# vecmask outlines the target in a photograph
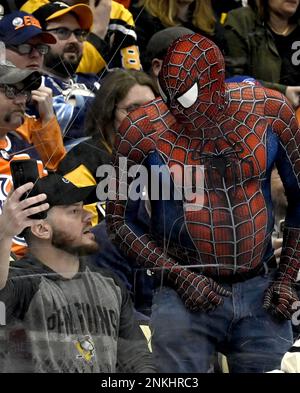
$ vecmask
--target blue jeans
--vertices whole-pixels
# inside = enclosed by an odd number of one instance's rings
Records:
[[[280,321],[276,319],[267,311],[263,309],[263,299],[265,291],[271,283],[272,276],[270,275],[258,276],[243,282],[232,284],[222,284],[223,287],[232,291],[232,297],[224,299],[224,304],[209,313],[200,312],[192,313],[187,310],[177,293],[171,288],[163,287],[156,292],[153,299],[151,322],[153,354],[159,372],[197,373],[208,372],[211,368],[216,352],[222,352],[227,357],[230,373],[247,372],[264,372],[279,368],[283,354],[292,346],[292,329],[290,321]]]

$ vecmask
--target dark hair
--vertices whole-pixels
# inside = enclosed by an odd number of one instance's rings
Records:
[[[248,6],[250,6],[254,11],[254,12],[258,13],[259,17],[265,22],[269,20],[269,0],[248,0]],[[296,22],[300,17],[300,5],[299,5],[295,13],[291,18],[290,21],[292,22]]]
[[[1,3],[1,4],[4,8],[4,14],[7,14],[20,9],[24,4],[28,0],[2,0]]]
[[[28,246],[29,245],[32,243],[33,235],[31,229],[31,227],[28,227],[24,229],[21,234],[17,235],[23,237],[25,240]]]
[[[116,106],[121,100],[125,98],[129,90],[136,84],[150,87],[155,95],[158,95],[157,89],[153,80],[147,74],[142,71],[119,69],[115,69],[109,73],[101,82],[101,86],[87,114],[86,118],[85,127],[86,135],[93,137],[94,143],[104,145],[111,154],[112,147],[113,147],[116,130],[114,128],[115,110]]]

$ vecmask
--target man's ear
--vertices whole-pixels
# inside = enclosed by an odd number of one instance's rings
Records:
[[[45,220],[37,220],[37,223],[31,226],[31,231],[34,236],[42,240],[47,240],[51,239],[52,235],[52,228],[50,224]]]
[[[157,78],[160,71],[162,66],[163,60],[161,60],[157,58],[153,58],[152,61],[151,66],[153,75]]]

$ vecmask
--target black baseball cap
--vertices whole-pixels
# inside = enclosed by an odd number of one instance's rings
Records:
[[[46,202],[50,205],[50,208],[54,206],[58,206],[71,205],[75,203],[82,202],[88,204],[95,201],[96,195],[95,197],[96,186],[78,187],[64,177],[56,173],[49,173],[48,175],[37,180],[29,194],[30,197],[43,193],[45,193],[47,196]]]
[[[152,35],[147,45],[143,61],[143,65],[146,71],[150,69],[152,61],[155,58],[162,60],[166,54],[169,46],[177,39],[185,35],[195,33],[192,30],[182,26],[172,26],[159,31]]]

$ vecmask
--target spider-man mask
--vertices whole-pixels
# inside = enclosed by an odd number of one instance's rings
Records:
[[[224,59],[219,49],[213,42],[198,34],[191,34],[178,39],[171,45],[163,62],[162,68],[159,75],[159,86],[161,95],[172,113],[180,123],[184,124],[187,129],[196,130],[212,123],[217,123],[225,108],[225,72]]]

